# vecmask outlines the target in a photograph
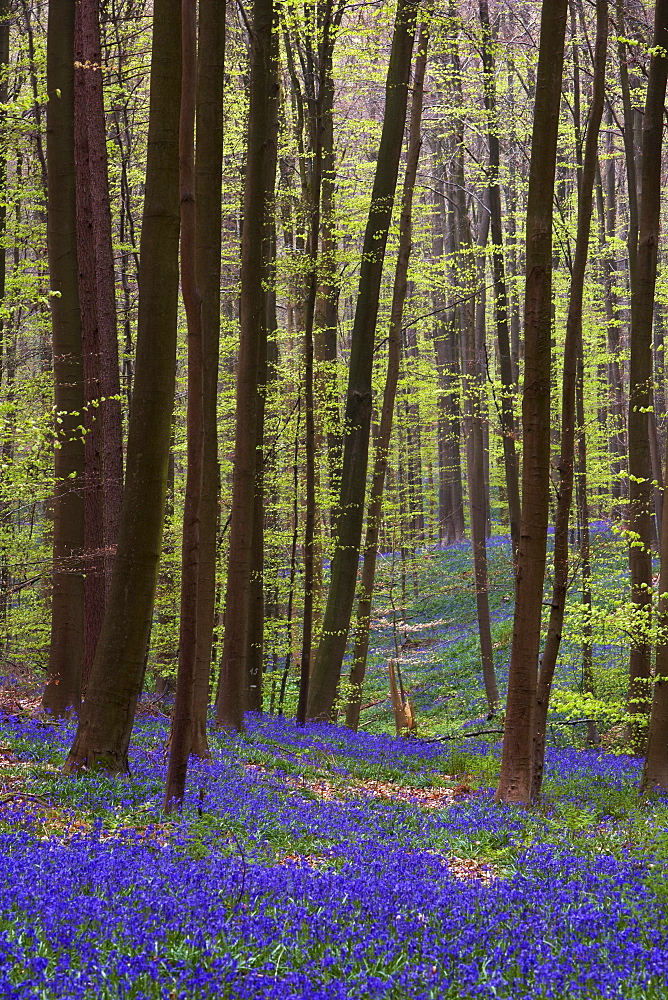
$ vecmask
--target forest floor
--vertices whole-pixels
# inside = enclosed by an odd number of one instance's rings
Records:
[[[445,1000],[551,998],[654,1000],[668,997],[668,800],[637,794],[641,762],[622,753],[583,749],[580,726],[558,726],[566,712],[555,713],[542,805],[531,811],[495,804],[492,796],[499,765],[498,722],[479,717],[482,702],[472,637],[471,594],[463,581],[470,558],[464,549],[433,555],[433,580],[397,625],[395,595],[381,592],[369,681],[367,730],[356,734],[336,725],[296,728],[290,718],[249,716],[242,736],[211,734],[212,760],[192,763],[184,814],[167,818],[162,814],[168,720],[153,710],[139,715],[133,736],[130,775],[120,780],[88,773],[74,779],[60,772],[74,729],[39,717],[31,693],[5,686],[0,703],[0,997],[44,1000],[158,998]],[[398,653],[418,710],[419,737],[390,736],[385,658]],[[491,569],[500,582],[492,594],[500,678],[509,646],[503,546]],[[567,650],[560,677],[562,690],[577,690],[574,653]],[[437,593],[434,579],[448,567]]]

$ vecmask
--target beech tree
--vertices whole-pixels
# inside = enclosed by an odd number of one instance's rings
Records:
[[[197,15],[196,0],[182,0],[182,74],[179,134],[180,196],[181,215],[180,254],[181,285],[188,330],[187,471],[182,536],[182,568],[180,614],[179,658],[165,795],[165,811],[180,807],[184,795],[188,761],[193,740],[194,706],[198,632],[197,622],[200,545],[200,513],[202,494],[204,439],[204,393],[202,299],[198,282],[196,247],[197,242],[195,176],[195,123],[197,80]]]
[[[77,221],[77,250],[84,381],[85,429],[84,517],[85,615],[83,678],[85,689],[102,623],[106,596],[109,591],[121,507],[123,470],[121,408],[111,210],[110,210],[99,15],[99,0],[78,0],[75,6],[75,70],[74,107]]]
[[[553,200],[567,10],[567,0],[543,0],[527,209],[524,332],[525,363],[522,414],[523,435],[522,508],[516,582],[516,596],[501,770],[496,796],[498,800],[527,804],[531,801],[534,721],[549,507],[552,269],[552,234]]]
[[[112,583],[84,704],[73,744],[64,767],[67,773],[89,767],[117,774],[127,772],[127,752],[137,703],[143,684],[162,537],[175,380],[178,279],[179,210],[179,164],[178,145],[181,78],[181,0],[154,0],[149,129],[144,207],[140,251],[137,353],[128,436],[125,485]]]
[[[639,222],[638,250],[634,287],[632,291],[632,335],[646,347],[652,328],[660,230],[661,195],[662,191],[661,168],[666,90],[668,75],[668,1],[656,0],[653,39],[643,123],[642,168],[642,192]],[[643,787],[651,789],[657,786],[668,788],[668,754],[666,750],[668,734],[668,644],[666,629],[668,621],[668,481],[663,492],[664,509],[661,532],[661,567],[659,583],[659,637],[656,654],[656,665],[646,760],[642,778]],[[639,695],[646,699],[646,694],[640,691]]]
[[[217,724],[230,729],[243,730],[246,693],[246,661],[248,634],[257,449],[261,439],[258,434],[258,374],[266,337],[266,302],[263,290],[265,225],[269,193],[266,164],[272,139],[271,91],[275,78],[271,63],[273,54],[272,35],[275,13],[273,0],[254,0],[251,45],[250,102],[244,200],[242,244],[239,353],[236,387],[235,458],[225,605],[225,628],[216,716]]]
[[[573,494],[576,428],[576,387],[578,363],[582,353],[582,308],[586,266],[588,254],[597,159],[599,130],[603,112],[608,26],[608,0],[597,0],[597,31],[594,52],[594,70],[592,100],[588,118],[583,165],[580,172],[578,194],[577,232],[571,277],[563,361],[560,453],[558,467],[559,476],[554,533],[554,576],[548,629],[539,672],[534,723],[533,768],[531,800],[538,800],[542,783],[549,698],[561,640],[568,579],[569,556],[568,531]]]
[[[375,442],[375,454],[372,481],[367,513],[361,581],[361,591],[356,614],[355,639],[350,680],[352,691],[346,710],[346,724],[354,730],[358,728],[369,641],[372,602],[383,498],[400,364],[402,322],[407,289],[407,277],[411,248],[412,224],[412,206],[421,146],[421,126],[424,80],[429,39],[429,19],[421,24],[418,34],[418,48],[413,76],[413,92],[410,113],[407,160],[403,186],[399,234],[399,246],[395,270],[388,342],[387,370],[380,423]]]
[[[84,642],[84,588],[82,560],[84,540],[84,512],[82,492],[84,472],[84,444],[80,428],[84,402],[80,315],[79,311],[74,146],[74,0],[49,0],[47,42],[47,150],[48,192],[47,221],[54,376],[55,426],[53,521],[53,562],[51,624],[47,681],[43,696],[43,708],[59,718],[79,709]]]
[[[223,130],[223,95],[225,66],[226,0],[200,0],[197,57],[195,194],[197,282],[201,303],[203,383],[203,449],[202,484],[199,508],[199,550],[197,592],[197,655],[195,678],[192,752],[201,757],[208,756],[206,729],[209,695],[216,597],[217,545],[219,512],[218,418],[217,410],[220,330],[221,322],[221,245]]]
[[[651,642],[649,634],[652,610],[652,540],[653,473],[650,446],[651,425],[649,416],[653,406],[652,329],[657,262],[661,182],[660,178],[662,128],[656,123],[664,104],[666,58],[655,53],[650,64],[653,75],[649,80],[643,129],[642,191],[637,234],[629,227],[629,269],[631,292],[628,436],[629,473],[629,564],[631,579],[631,597],[637,619],[631,644],[629,670],[629,711],[631,715],[631,736],[633,751],[639,754],[645,750],[651,698]],[[665,12],[661,0],[657,0],[655,11],[655,46],[665,42]],[[625,119],[625,135],[630,127]],[[630,152],[627,138],[627,161]]]
[[[371,414],[371,379],[375,329],[386,242],[391,219],[406,115],[408,85],[418,0],[398,0],[386,88],[385,113],[369,214],[365,233],[356,309],[351,341],[351,352],[344,422],[344,447],[334,553],[331,566],[331,577],[318,650],[310,679],[307,717],[323,719],[331,717],[344,656],[355,592],[363,519]]]

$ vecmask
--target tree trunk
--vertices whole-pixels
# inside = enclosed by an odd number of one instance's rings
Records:
[[[409,507],[409,530],[413,551],[417,544],[423,545],[425,540],[425,531],[422,477],[422,440],[419,395],[416,391],[417,381],[409,382],[407,377],[402,394],[406,433],[407,475]],[[412,325],[402,331],[402,355],[407,372],[413,371],[417,377],[419,369],[419,350],[416,330]],[[413,295],[412,282],[408,294],[409,300]]]
[[[332,59],[333,46],[325,55],[322,100],[322,165],[321,254],[320,261],[321,283],[316,304],[314,338],[314,356],[321,370],[320,396],[326,430],[330,521],[330,535],[335,535],[342,452],[339,396],[337,382],[337,362],[338,310],[339,288],[337,272],[337,240],[335,226],[335,185],[336,163],[333,126],[334,88]]]
[[[652,401],[651,386],[652,375],[651,338],[657,267],[658,244],[660,239],[661,171],[664,109],[668,71],[668,0],[656,0],[653,47],[650,63],[644,118],[642,152],[642,193],[635,281],[632,287],[631,330],[631,370],[629,408],[629,455],[631,498],[631,531],[637,532],[639,544],[631,544],[632,596],[639,618],[637,629],[642,633],[648,625],[651,609],[652,572],[648,525],[650,517],[650,473],[648,458],[647,413]],[[650,693],[649,640],[644,638],[632,648],[629,702],[633,753],[642,754],[647,740],[647,718],[652,700],[651,733],[643,782],[650,789],[664,780],[666,729],[661,727],[665,693],[663,681],[657,680],[653,700]],[[657,643],[656,678],[665,677],[668,672],[666,640]],[[661,547],[660,595],[668,591],[668,550]],[[666,629],[666,601],[661,606],[660,628]]]
[[[47,89],[50,98],[47,105],[48,197],[47,237],[50,275],[51,305],[56,423],[55,430],[53,520],[53,584],[49,657],[43,708],[58,718],[79,710],[83,653],[84,597],[81,557],[84,540],[84,514],[82,496],[84,481],[84,445],[80,430],[83,407],[83,379],[76,248],[76,210],[75,195],[73,63],[74,41],[74,0],[49,0],[47,47]]]
[[[108,172],[106,122],[105,118],[99,14],[99,0],[79,0],[80,10],[83,65],[83,101],[87,124],[89,187],[95,273],[95,312],[99,368],[100,412],[102,428],[104,548],[104,562],[105,599],[109,595],[113,562],[118,536],[123,487],[122,429],[115,282]]]
[[[516,598],[501,772],[496,794],[497,800],[528,804],[531,798],[533,733],[549,508],[552,269],[552,215],[567,6],[567,0],[543,0],[527,211],[525,317],[525,360],[523,406],[523,459],[521,528],[516,580]]]
[[[464,400],[467,434],[467,466],[468,492],[477,612],[482,671],[490,716],[498,710],[499,695],[495,673],[489,609],[489,588],[486,543],[486,506],[484,468],[484,445],[481,404],[484,387],[484,361],[477,351],[475,305],[477,276],[475,262],[475,253],[466,201],[464,162],[464,124],[462,120],[457,123],[454,195],[458,235],[457,289],[461,299],[462,349],[465,393]],[[453,42],[454,101],[457,106],[463,104],[459,50]],[[489,225],[489,220],[484,226],[482,249],[487,240]]]
[[[192,753],[201,758],[210,757],[206,733],[215,613],[219,485],[217,416],[220,323],[221,249],[221,212],[226,0],[199,0],[199,25],[196,123],[195,202],[197,240],[196,253],[197,283],[201,297],[203,366],[203,414],[204,430],[202,484],[200,507],[199,568],[197,586],[197,659],[195,677]]]
[[[435,324],[433,338],[440,391],[437,398],[438,418],[439,494],[439,541],[446,545],[458,540],[459,516],[455,525],[455,508],[457,501],[455,494],[455,483],[461,484],[461,466],[459,458],[459,422],[457,380],[452,363],[452,325],[454,321],[452,310],[447,308],[444,292],[437,281],[432,292],[432,300],[435,317]],[[446,216],[444,194],[444,170],[434,151],[433,161],[433,172],[436,178],[434,193],[433,253],[435,263],[444,267]],[[448,246],[448,254],[454,253],[454,249]]]
[[[629,223],[627,237],[627,244],[629,256],[629,277],[632,290],[635,278],[638,238],[638,203],[634,133],[634,116],[631,100],[628,64],[628,42],[626,36],[624,10],[624,0],[616,0],[616,18],[619,77],[623,109],[623,136],[625,155]]]
[[[265,498],[264,494],[265,472],[264,427],[268,369],[268,334],[270,329],[274,337],[276,326],[273,318],[269,327],[269,288],[275,285],[275,232],[271,218],[276,177],[279,91],[277,82],[278,62],[278,32],[272,34],[272,52],[270,63],[272,74],[268,109],[269,119],[268,131],[270,136],[265,157],[265,188],[267,200],[267,211],[264,222],[262,259],[263,263],[264,333],[260,346],[258,367],[256,468],[251,551],[251,574],[249,588],[249,604],[246,653],[246,683],[245,706],[247,710],[261,712],[263,695],[262,687],[264,664],[264,634]]]
[[[136,370],[128,434],[126,480],[112,584],[85,702],[74,741],[64,769],[71,774],[86,766],[117,774],[127,772],[127,753],[137,701],[142,690],[162,538],[175,377],[178,280],[179,205],[179,169],[178,142],[181,72],[181,13],[179,0],[154,0],[149,123],[144,211],[141,240]]]
[[[604,99],[608,25],[608,0],[597,0],[597,31],[594,55],[593,92],[585,143],[585,151],[578,196],[578,224],[569,298],[563,361],[562,405],[561,410],[561,446],[558,467],[559,478],[554,533],[554,578],[547,635],[538,680],[534,725],[532,802],[540,797],[544,766],[546,724],[550,693],[561,640],[568,580],[569,557],[568,532],[574,480],[577,366],[582,350],[582,311],[585,275],[593,210],[593,192],[596,173],[598,141]]]
[[[95,72],[86,65],[83,22],[84,3],[78,2],[75,9],[74,129],[78,281],[84,386],[84,410],[82,422],[84,429],[84,543],[83,566],[85,574],[84,585],[84,650],[82,670],[82,693],[84,697],[103,620],[105,603],[104,476],[103,429],[100,408],[100,349],[97,301],[97,273],[91,187],[88,117],[88,80]]]
[[[421,144],[420,134],[424,80],[429,39],[429,24],[426,20],[421,26],[418,38],[418,52],[415,62],[406,169],[404,178],[398,247],[388,339],[388,358],[380,425],[375,444],[375,456],[370,497],[368,506],[360,594],[357,611],[352,669],[350,675],[351,692],[346,711],[346,724],[355,731],[358,727],[369,642],[370,621],[383,498],[401,353],[401,326],[407,287],[407,275],[411,250],[412,228],[412,204]]]
[[[514,379],[510,337],[510,307],[506,282],[503,246],[501,199],[499,176],[500,161],[499,142],[499,131],[496,107],[496,72],[493,48],[493,40],[487,0],[480,0],[479,7],[483,38],[484,97],[488,120],[489,168],[489,202],[492,243],[492,267],[497,335],[502,389],[500,412],[510,529],[513,555],[516,561],[519,544],[520,512],[519,473],[515,442],[517,436],[513,406]]]
[[[216,717],[217,724],[227,729],[241,731],[243,727],[246,689],[248,625],[252,563],[253,521],[257,447],[259,442],[257,420],[258,373],[262,342],[266,337],[266,306],[263,284],[265,270],[263,258],[267,204],[266,161],[272,141],[271,91],[274,84],[272,29],[274,17],[274,0],[254,0],[247,158],[245,183],[242,241],[239,355],[237,373],[234,475],[225,606],[225,629]]]
[[[416,0],[399,0],[387,79],[385,113],[370,208],[364,240],[357,304],[352,334],[350,364],[345,416],[345,436],[341,486],[339,527],[331,567],[331,579],[319,648],[312,672],[307,713],[308,717],[326,719],[331,717],[345,651],[356,584],[363,517],[372,401],[371,384],[375,331],[385,249],[391,218],[405,123],[409,78],[417,4]]]
[[[184,797],[188,762],[192,744],[198,630],[197,625],[199,562],[200,513],[203,460],[203,360],[202,301],[197,278],[196,255],[197,242],[194,139],[197,83],[197,0],[182,0],[182,71],[179,134],[180,193],[181,229],[180,233],[181,287],[186,316],[188,353],[187,368],[187,469],[182,531],[179,657],[164,805],[165,813],[181,808]]]
[[[612,139],[612,116],[609,105],[606,116],[607,134],[606,152],[607,158],[607,168],[603,177],[599,166],[597,185],[597,212],[599,223],[599,241],[601,249],[607,334],[607,348],[610,359],[607,366],[608,396],[608,449],[610,458],[612,515],[620,521],[624,516],[621,503],[624,493],[624,479],[626,449],[624,427],[624,391],[623,364],[621,360],[620,313],[612,276],[616,268],[613,245],[616,234],[616,173]]]

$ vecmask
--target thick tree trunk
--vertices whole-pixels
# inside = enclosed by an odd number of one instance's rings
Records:
[[[413,80],[413,94],[411,107],[407,159],[403,188],[398,247],[388,339],[388,358],[380,425],[375,442],[375,455],[370,497],[368,506],[360,594],[357,611],[353,663],[350,676],[351,695],[346,710],[346,724],[355,731],[358,727],[368,650],[371,611],[380,524],[382,517],[382,505],[391,436],[393,413],[400,366],[401,346],[401,327],[407,288],[407,275],[411,250],[412,228],[412,204],[421,144],[420,134],[424,80],[429,39],[429,25],[426,21],[420,28]]]
[[[196,250],[197,283],[201,297],[203,366],[203,461],[200,512],[199,565],[197,588],[197,659],[195,677],[192,754],[202,758],[210,756],[206,733],[215,613],[219,484],[217,410],[220,327],[221,243],[221,212],[226,0],[199,0],[199,27],[196,123],[195,200],[197,241]]]
[[[55,431],[53,521],[53,584],[49,657],[43,707],[58,718],[79,710],[83,656],[84,590],[81,560],[84,538],[84,514],[82,496],[84,469],[84,443],[79,429],[83,407],[83,378],[77,271],[73,96],[74,0],[49,0],[47,46],[47,86],[49,98],[47,106],[48,196],[47,236],[50,277],[52,329],[56,426]]]
[[[416,0],[399,0],[397,11],[387,80],[385,112],[369,215],[364,239],[358,296],[352,335],[350,365],[345,416],[345,437],[337,538],[331,566],[331,579],[319,648],[312,672],[307,713],[308,717],[326,719],[331,716],[345,651],[356,584],[363,518],[372,402],[371,383],[375,331],[386,242],[392,213],[405,121],[411,59],[417,4]]]
[[[638,248],[631,286],[631,319],[628,434],[629,462],[629,509],[631,594],[636,620],[635,632],[638,638],[631,647],[629,670],[629,710],[631,717],[631,741],[633,753],[643,754],[647,737],[647,722],[651,704],[650,679],[651,648],[648,634],[652,608],[652,472],[649,413],[652,403],[652,325],[658,253],[661,183],[662,116],[666,84],[666,58],[652,56],[645,109],[642,164],[642,199],[640,208]],[[668,16],[668,4],[663,0],[657,0],[655,11],[655,45],[666,45],[665,20]]]
[[[631,477],[631,529],[638,532],[642,545],[632,546],[632,598],[640,615],[649,617],[651,609],[651,557],[645,523],[650,517],[649,482],[633,483],[635,473],[648,479],[646,466],[639,469],[637,452],[644,453],[647,438],[640,440],[647,426],[640,421],[636,408],[651,405],[651,338],[660,233],[661,170],[664,108],[668,75],[668,0],[657,0],[655,10],[653,49],[650,62],[643,128],[642,159],[642,193],[635,281],[632,291],[631,344],[631,386],[629,404],[629,460]],[[645,640],[632,650],[629,699],[633,753],[642,754],[647,740],[647,714],[651,702],[652,710],[643,785],[650,788],[658,784],[666,788],[666,740],[668,731],[665,726],[666,683],[660,679],[668,676],[668,645],[662,636],[657,645],[656,678],[653,699],[650,691],[649,642]],[[660,596],[668,591],[668,541],[665,506],[662,530]],[[661,597],[659,627],[665,631],[667,605]],[[647,570],[649,574],[646,590],[640,589]],[[646,623],[642,620],[637,627],[644,629]]]
[[[568,545],[568,532],[574,480],[576,406],[576,388],[578,360],[582,350],[582,311],[585,275],[593,209],[593,192],[596,173],[598,141],[604,99],[608,25],[608,0],[597,0],[597,31],[594,55],[594,71],[592,101],[586,134],[584,158],[578,196],[578,224],[569,298],[563,361],[560,456],[558,465],[559,483],[557,494],[554,541],[554,578],[547,635],[539,673],[534,723],[532,802],[540,797],[544,765],[546,721],[553,678],[560,646],[568,581],[569,550]]]
[[[527,212],[525,318],[525,360],[523,406],[523,444],[522,511],[516,582],[516,598],[501,772],[496,795],[498,800],[528,804],[531,798],[533,733],[549,508],[549,494],[552,274],[552,215],[567,6],[567,0],[543,0]]]
[[[217,724],[227,729],[243,730],[246,693],[248,623],[252,561],[253,519],[258,437],[257,412],[258,375],[262,341],[266,338],[266,305],[263,287],[264,266],[263,252],[267,204],[266,161],[271,146],[271,91],[274,84],[272,29],[274,14],[274,0],[254,0],[247,161],[246,168],[242,241],[239,355],[237,373],[234,475],[225,606],[225,629],[216,717]]]
[[[179,0],[155,0],[154,8],[149,121],[144,214],[141,237],[136,371],[128,435],[126,480],[112,584],[85,702],[75,739],[64,768],[73,773],[85,766],[119,774],[127,771],[127,753],[137,701],[142,690],[162,538],[175,377],[178,282],[179,186],[178,140],[181,73],[181,6]]]

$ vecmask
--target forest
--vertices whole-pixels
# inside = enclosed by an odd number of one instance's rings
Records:
[[[668,264],[661,207],[667,171],[668,0],[0,0],[0,997],[14,1000],[255,998],[349,1000],[666,1000],[668,994]]]

